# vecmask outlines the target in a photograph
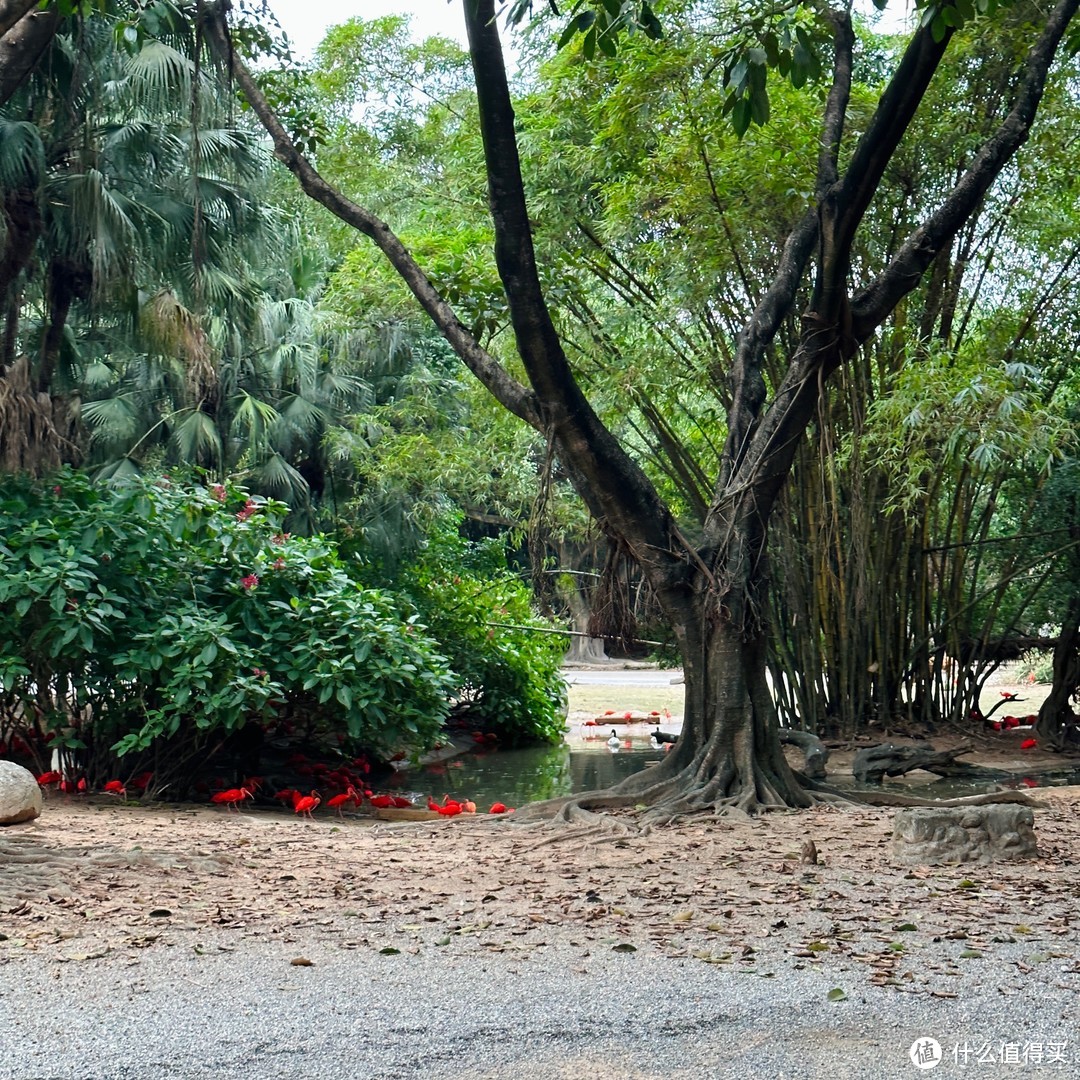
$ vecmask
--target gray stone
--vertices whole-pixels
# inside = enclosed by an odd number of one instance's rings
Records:
[[[981,863],[1034,859],[1038,857],[1032,809],[1010,803],[941,808],[913,808],[901,810],[895,817],[892,850],[894,862],[935,865],[972,862]]]
[[[12,761],[0,760],[0,825],[15,824],[32,820],[40,815],[42,806],[42,794],[34,776],[30,771]]]

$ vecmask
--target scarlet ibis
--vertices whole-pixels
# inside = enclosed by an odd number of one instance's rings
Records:
[[[611,737],[607,740],[607,744],[612,750],[616,750],[620,748],[621,742],[615,730],[612,729]]]
[[[293,802],[297,793],[294,789],[281,789],[273,795],[273,799],[285,802]]]
[[[474,814],[476,811],[476,803],[470,800],[465,800],[461,805],[464,813]]]
[[[246,799],[253,798],[252,792],[247,787],[241,787],[218,792],[211,796],[211,801],[217,804],[225,804],[234,809],[238,809],[238,804]]]
[[[491,807],[489,812],[492,814],[500,814],[507,813],[508,809],[504,803],[500,802],[495,802]]]
[[[339,817],[343,817],[342,809],[343,805],[351,800],[358,806],[361,800],[354,786],[349,785],[345,793],[336,795],[327,800],[327,806],[336,809]]]
[[[451,800],[447,793],[444,797],[443,805],[437,806],[437,810],[440,815],[449,817],[459,815],[463,810],[462,804],[455,800]]]
[[[394,798],[386,794],[370,796],[369,801],[372,806],[381,809],[392,807],[394,804]]]
[[[394,808],[411,808],[413,804],[409,799],[401,796],[391,796]]]
[[[37,777],[37,782],[40,786],[45,787],[52,785],[59,785],[63,778],[60,771],[52,770],[43,773]]]
[[[126,798],[127,792],[123,783],[119,780],[111,780],[105,784],[102,792]]]
[[[313,811],[322,801],[318,791],[313,789],[309,795],[301,797],[294,802],[294,813],[304,815],[313,821],[312,814]]]
[[[1025,750],[1034,749],[1037,745],[1037,740],[1034,738],[1030,738],[1023,740],[1020,744],[1020,749]]]
[[[140,794],[144,792],[149,785],[154,775],[153,771],[144,771],[129,781],[129,786],[132,791]]]

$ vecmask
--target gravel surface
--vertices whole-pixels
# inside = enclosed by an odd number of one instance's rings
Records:
[[[0,1076],[14,1080],[217,1080],[281,1080],[349,1074],[395,1080],[445,1080],[446,1076],[516,1080],[636,1078],[888,1078],[920,1075],[908,1055],[913,1042],[929,1037],[940,1042],[944,1059],[933,1076],[1080,1076],[1075,991],[1050,970],[1037,996],[1019,994],[1001,965],[979,968],[978,976],[949,984],[957,998],[942,999],[871,986],[850,989],[847,1001],[827,1000],[834,983],[823,971],[779,971],[773,979],[644,953],[622,954],[558,947],[540,954],[484,957],[431,948],[412,954],[358,956],[313,941],[301,949],[313,966],[292,966],[298,947],[222,941],[67,965],[28,957],[0,967]],[[1030,1059],[1026,1064],[1001,1064],[1001,1056]]]
[[[106,798],[51,802],[40,820],[0,832],[0,1080],[295,1080],[353,1075],[381,1080],[672,1080],[889,1078],[921,1074],[908,1055],[916,1040],[936,1039],[945,1057],[932,1076],[1080,1076],[1080,946],[1075,928],[1080,887],[1080,788],[1042,790],[1036,816],[1039,856],[1034,862],[944,868],[897,865],[890,859],[891,810],[825,808],[746,821],[697,819],[650,833],[601,834],[488,819],[384,826],[360,817],[307,822],[270,810],[235,814],[204,807],[126,805]],[[821,861],[804,864],[799,844],[813,838]]]

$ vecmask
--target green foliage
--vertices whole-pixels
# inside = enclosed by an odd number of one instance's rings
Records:
[[[561,742],[566,714],[566,693],[560,665],[567,645],[562,635],[551,633],[552,623],[535,616],[528,587],[506,567],[504,544],[495,540],[472,544],[459,537],[453,527],[447,524],[433,532],[421,556],[403,572],[400,584],[415,603],[429,632],[441,642],[456,678],[455,694],[468,725],[498,734],[505,745],[540,740]]]
[[[273,720],[381,750],[431,744],[440,728],[452,684],[444,657],[412,613],[383,591],[363,587],[347,573],[333,545],[321,538],[294,538],[280,532],[284,506],[253,500],[234,487],[132,482],[111,490],[95,487],[75,473],[66,473],[41,484],[9,478],[0,490],[0,511],[7,525],[0,551],[0,678],[4,686],[3,725],[36,713],[70,745],[127,754],[167,740],[175,756],[205,733],[228,734],[251,722]]]

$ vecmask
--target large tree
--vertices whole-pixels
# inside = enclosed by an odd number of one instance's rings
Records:
[[[481,125],[496,259],[525,380],[521,382],[476,341],[387,224],[327,183],[300,150],[230,43],[227,0],[207,6],[206,36],[274,141],[275,151],[311,197],[377,244],[459,356],[503,406],[550,439],[601,527],[638,562],[675,632],[686,675],[684,735],[662,766],[580,801],[591,807],[649,803],[656,818],[707,807],[807,806],[816,798],[789,769],[779,745],[774,704],[766,678],[765,552],[768,521],[829,376],[871,340],[941,252],[949,246],[1028,136],[1054,60],[1080,0],[1061,0],[1049,12],[1002,10],[995,17],[1010,20],[1018,60],[1000,120],[980,143],[956,148],[956,182],[901,240],[882,269],[867,275],[851,257],[866,214],[969,5],[937,7],[916,31],[886,80],[875,108],[853,137],[848,134],[855,38],[848,9],[830,10],[821,16],[831,35],[831,75],[822,102],[813,207],[794,224],[776,260],[772,281],[750,306],[732,353],[726,437],[701,535],[692,544],[638,463],[603,424],[588,400],[556,330],[536,260],[495,0],[463,0]],[[789,73],[805,70],[803,36],[778,55],[774,35],[771,48],[747,49],[727,67],[737,128],[764,117],[761,90],[769,58]],[[768,388],[763,370],[779,346],[777,332],[799,294],[810,296],[778,379]]]

